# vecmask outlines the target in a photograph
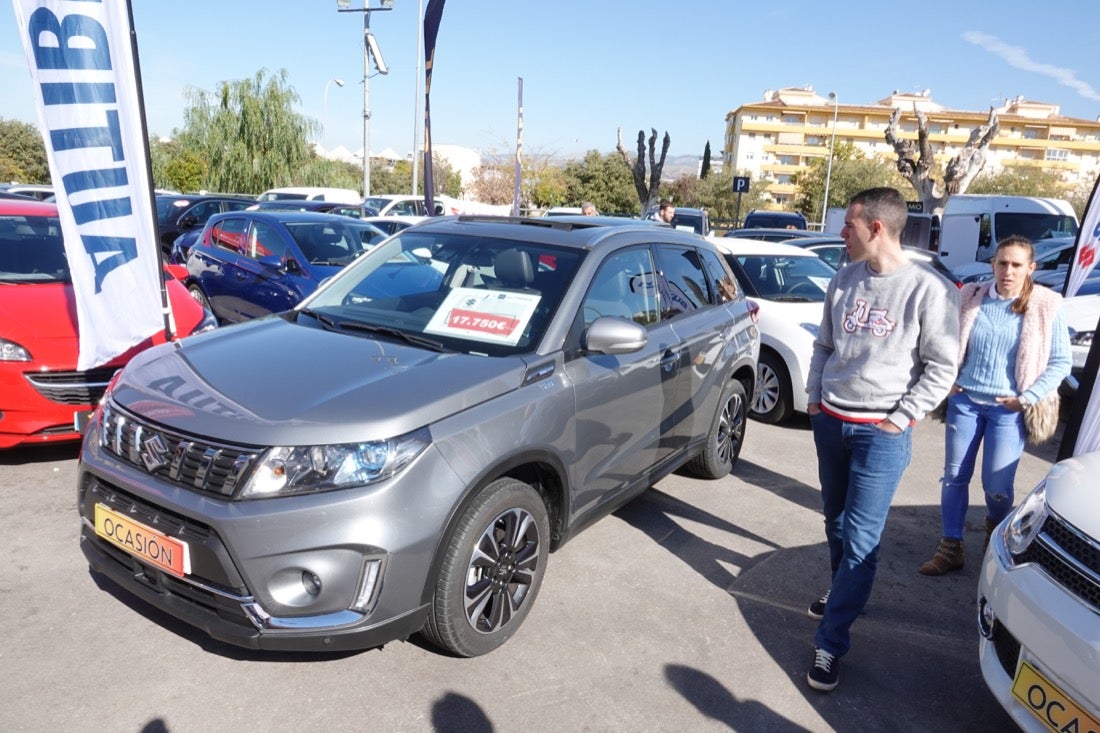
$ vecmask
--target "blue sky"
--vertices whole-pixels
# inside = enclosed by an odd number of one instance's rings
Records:
[[[823,95],[835,90],[841,103],[870,104],[893,92],[931,90],[933,100],[952,109],[982,110],[1013,96],[1060,104],[1063,115],[1091,119],[1100,117],[1100,66],[1094,62],[1100,41],[1100,10],[1081,0],[1049,0],[1040,6],[1021,0],[959,0],[921,19],[917,5],[862,1],[832,4],[802,0],[682,0],[678,3],[647,0],[447,0],[439,34],[431,95],[433,142],[462,145],[502,154],[515,148],[519,77],[523,77],[523,139],[526,155],[582,155],[586,150],[613,151],[618,127],[631,151],[639,129],[670,133],[672,155],[701,155],[708,140],[716,157],[722,148],[726,113],[774,88],[811,85]],[[327,146],[362,147],[363,76],[362,13],[338,13],[333,0],[190,0],[184,3],[132,0],[150,131],[165,136],[181,124],[185,87],[214,88],[219,81],[251,77],[260,69],[285,70],[301,101],[300,112],[320,122],[327,117]],[[423,83],[416,95],[418,15],[427,0],[396,0],[393,11],[372,13],[370,23],[391,73],[370,79],[370,148],[376,152],[388,147],[404,156],[419,143],[413,123],[421,114]],[[0,117],[35,122],[34,96],[11,2],[0,2]]]

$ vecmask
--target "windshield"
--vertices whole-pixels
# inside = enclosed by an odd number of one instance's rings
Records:
[[[364,326],[430,339],[443,349],[488,355],[510,355],[534,350],[584,256],[584,252],[522,241],[491,239],[445,233],[425,233],[414,229],[401,232],[378,245],[309,300],[304,310],[325,327],[352,332],[368,333]]]
[[[0,215],[0,282],[71,282],[70,272],[61,238],[59,219],[54,217],[12,215]]]
[[[775,255],[738,255],[729,257],[730,263],[745,276],[755,296],[769,300],[803,302],[823,302],[828,283],[835,274],[835,270],[818,257]]]

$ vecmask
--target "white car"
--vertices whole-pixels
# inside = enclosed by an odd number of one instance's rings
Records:
[[[1100,294],[1071,296],[1063,300],[1062,313],[1070,332],[1070,339],[1073,362],[1072,369],[1073,374],[1078,374],[1084,367],[1100,317]]]
[[[761,339],[757,386],[750,414],[761,422],[774,423],[787,419],[794,412],[807,412],[806,384],[813,345],[822,318],[825,290],[836,271],[813,252],[791,245],[757,240],[708,236],[725,257],[747,297],[759,306],[759,327]]]
[[[424,217],[428,215],[425,205],[423,195],[401,194],[385,194],[383,195],[372,195],[363,200],[363,205],[377,211],[379,216],[392,216],[396,215]],[[435,215],[443,215],[447,213],[444,203],[438,199],[434,200]]]
[[[1100,504],[1097,500],[1096,477],[1100,472],[1100,453],[1091,453],[1054,464],[1046,477],[993,532],[978,581],[979,661],[987,687],[1024,731],[1100,731]]]

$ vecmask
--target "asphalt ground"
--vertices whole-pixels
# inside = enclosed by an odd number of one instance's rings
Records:
[[[327,656],[253,653],[216,643],[93,578],[79,549],[75,494],[76,447],[44,447],[0,453],[0,489],[4,496],[0,575],[0,731],[318,731],[1005,731],[1014,728],[980,678],[974,607],[984,519],[977,486],[972,488],[964,570],[942,578],[925,578],[915,571],[938,543],[943,426],[926,420],[915,427],[914,455],[890,514],[871,602],[853,628],[853,649],[842,661],[839,687],[831,694],[816,693],[805,684],[815,626],[805,609],[827,586],[828,572],[812,438],[805,418],[779,427],[752,422],[736,473],[718,482],[671,476],[552,555],[536,606],[518,634],[499,650],[476,659],[450,659],[415,638],[374,650]],[[1056,443],[1024,455],[1017,481],[1017,500],[1045,474],[1057,449]]]

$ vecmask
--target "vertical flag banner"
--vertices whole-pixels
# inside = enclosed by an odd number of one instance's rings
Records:
[[[1093,270],[1096,264],[1098,241],[1100,241],[1100,203],[1097,196],[1097,190],[1100,185],[1100,176],[1091,193],[1077,237],[1073,259],[1063,292],[1064,296],[1069,297],[1075,295],[1081,285]]]
[[[517,83],[518,103],[516,149],[514,165],[514,182],[512,216],[519,216],[521,203],[522,161],[523,104],[523,77],[517,77]]]
[[[80,338],[77,368],[82,370],[108,362],[164,328],[166,315],[158,240],[156,236],[144,119],[141,105],[136,54],[132,40],[129,7],[126,1],[75,2],[60,0],[12,0],[36,95],[39,126],[44,139],[75,296]]]
[[[423,21],[425,60],[425,96],[424,119],[424,198],[426,210],[430,216],[435,211],[434,200],[434,180],[432,162],[430,119],[430,90],[436,42],[445,0],[429,0]]]

